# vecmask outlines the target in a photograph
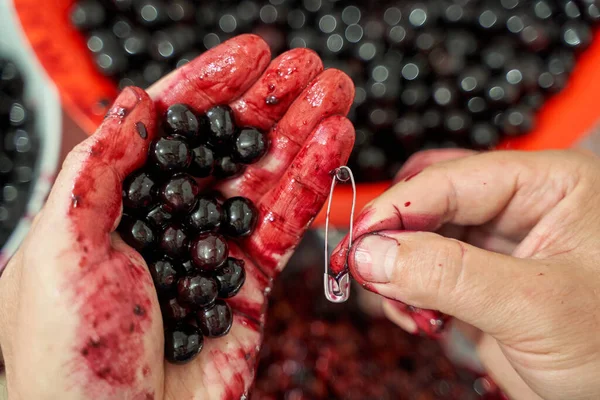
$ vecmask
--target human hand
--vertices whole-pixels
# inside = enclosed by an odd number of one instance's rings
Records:
[[[356,280],[370,290],[387,298],[385,308],[388,315],[408,331],[415,332],[418,328],[403,304],[422,309],[438,310],[459,320],[458,325],[467,328],[490,375],[512,399],[593,399],[600,393],[600,337],[597,333],[600,327],[600,274],[595,258],[600,252],[600,207],[600,160],[594,156],[574,151],[522,152],[494,152],[482,154],[460,150],[422,152],[410,160],[397,183],[363,210],[355,223],[354,236],[357,240],[349,253],[349,267]],[[346,253],[343,240],[332,256],[332,265],[339,270]]]
[[[324,71],[317,54],[304,49],[292,50],[271,62],[267,44],[254,35],[242,35],[218,46],[160,81],[146,92],[136,88],[123,90],[95,135],[76,147],[67,158],[45,207],[35,220],[29,234],[0,279],[0,341],[5,359],[9,392],[12,399],[244,399],[252,383],[260,345],[268,293],[274,277],[281,271],[307,227],[326,199],[331,181],[330,171],[346,162],[354,141],[354,129],[345,116],[354,98],[353,84],[340,70]],[[238,178],[222,182],[216,188],[228,197],[239,195],[251,198],[261,213],[253,236],[230,246],[231,256],[245,260],[246,281],[240,293],[229,301],[235,316],[230,333],[223,338],[206,340],[201,355],[186,365],[174,365],[164,362],[162,318],[152,279],[141,256],[124,243],[114,231],[122,214],[121,185],[124,177],[144,164],[149,144],[156,133],[155,119],[172,103],[186,103],[198,114],[217,104],[230,104],[239,123],[266,130],[272,144],[267,155]],[[136,123],[144,123],[148,136],[139,134]],[[265,102],[266,96],[276,96],[277,102]]]

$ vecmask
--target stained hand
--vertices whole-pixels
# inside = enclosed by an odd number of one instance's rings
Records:
[[[136,88],[124,89],[96,133],[72,151],[64,164],[45,207],[37,217],[25,241],[0,280],[0,342],[5,359],[9,394],[14,399],[241,399],[247,394],[253,381],[266,309],[266,298],[273,279],[282,270],[312,219],[324,204],[331,180],[330,171],[346,162],[354,142],[354,129],[345,116],[355,96],[352,81],[337,69],[324,71],[320,59],[311,51],[301,49],[289,51],[271,62],[268,46],[256,36],[244,35],[226,42],[162,79],[146,92]],[[156,293],[144,260],[114,233],[121,216],[121,184],[127,175],[144,164],[149,144],[157,132],[156,119],[173,103],[186,103],[198,114],[217,104],[230,104],[240,125],[252,125],[267,132],[272,147],[261,161],[247,168],[243,175],[215,187],[228,197],[240,195],[251,199],[259,207],[259,222],[252,237],[230,245],[231,256],[245,260],[246,281],[240,293],[229,301],[234,313],[233,328],[224,338],[206,340],[201,354],[186,366],[166,364],[163,357],[163,326]]]

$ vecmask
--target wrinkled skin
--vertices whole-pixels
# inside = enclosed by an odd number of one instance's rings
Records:
[[[43,211],[36,218],[29,234],[0,279],[0,342],[5,361],[10,399],[243,399],[251,387],[261,341],[267,295],[273,280],[285,265],[306,228],[324,203],[331,180],[330,171],[346,162],[354,142],[354,129],[345,117],[354,97],[352,81],[338,70],[322,71],[322,63],[314,52],[302,49],[291,51],[271,61],[268,46],[257,36],[246,35],[230,40],[162,79],[147,92],[136,88],[126,89],[118,98],[96,133],[69,153]],[[152,281],[142,258],[113,233],[121,216],[121,184],[124,177],[143,165],[150,142],[157,132],[155,121],[170,104],[187,102],[198,114],[217,104],[231,104],[239,123],[253,125],[267,132],[272,143],[268,154],[239,177],[216,185],[226,196],[242,195],[252,199],[261,212],[254,236],[230,245],[231,255],[246,261],[247,280],[241,292],[229,302],[235,313],[232,331],[223,338],[206,340],[201,354],[189,364],[177,366],[164,362],[162,320]],[[277,101],[264,102],[266,96],[276,96]],[[205,187],[213,183],[208,178],[199,183]]]
[[[439,311],[456,318],[452,323],[475,343],[481,359],[491,376],[511,399],[596,399],[600,390],[598,375],[600,368],[600,276],[598,264],[600,228],[600,161],[596,156],[579,151],[515,152],[495,152],[480,154],[465,150],[436,150],[419,153],[407,162],[392,187],[368,205],[358,217],[354,234],[357,239],[349,253],[349,265],[352,275],[370,291],[383,296],[383,309],[387,316],[407,331],[417,333],[421,327],[407,306]],[[334,260],[347,251],[339,247],[332,256]]]

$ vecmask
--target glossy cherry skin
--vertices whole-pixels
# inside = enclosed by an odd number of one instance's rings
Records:
[[[161,236],[159,244],[160,248],[167,256],[179,259],[187,255],[188,238],[184,229],[181,225],[175,224],[171,224],[166,227]]]
[[[173,215],[164,209],[164,207],[160,205],[157,205],[148,211],[146,218],[153,226],[157,228],[162,229],[172,221]]]
[[[190,256],[193,263],[200,271],[211,272],[216,270],[224,264],[228,255],[228,246],[224,237],[215,233],[204,233],[197,236],[190,244]]]
[[[218,298],[229,298],[234,296],[239,292],[245,281],[245,276],[244,261],[230,257],[229,257],[225,265],[214,275],[218,283],[219,287]]]
[[[202,134],[207,136],[210,143],[214,146],[221,148],[229,147],[232,143],[237,132],[237,130],[234,122],[233,113],[229,106],[215,106],[207,111],[205,118],[201,121],[202,127]]]
[[[153,143],[149,151],[149,163],[156,169],[165,172],[175,172],[184,171],[190,164],[192,160],[192,155],[188,144],[184,138],[176,136],[168,137],[159,138],[159,139]]]
[[[165,358],[170,362],[176,364],[181,364],[189,362],[199,354],[203,346],[203,337],[197,328],[189,324],[180,324],[173,327],[168,327],[165,331]]]
[[[258,211],[251,201],[243,197],[234,197],[225,201],[223,205],[224,217],[222,227],[222,231],[228,235],[234,237],[241,237],[250,235],[255,228],[258,217]]]
[[[118,228],[118,231],[125,242],[139,252],[144,252],[150,250],[153,246],[156,240],[156,233],[146,222],[126,215],[123,215],[121,222]]]
[[[198,198],[197,204],[190,214],[187,218],[187,224],[192,231],[199,232],[215,231],[219,229],[223,218],[223,214],[221,206],[215,198],[208,196],[203,196]]]
[[[216,160],[214,166],[213,176],[219,179],[224,179],[231,178],[237,176],[243,172],[244,168],[242,164],[234,162],[230,156],[225,156]]]
[[[195,276],[187,276],[180,279],[177,284],[178,300],[184,304],[187,304],[193,307],[206,307],[214,303],[217,298],[219,290],[216,279],[199,275]]]
[[[174,321],[183,321],[191,312],[190,308],[186,305],[179,302],[177,298],[174,297],[161,301],[161,310],[166,324],[172,323]]]
[[[245,164],[252,164],[259,160],[266,152],[268,147],[266,137],[261,132],[254,128],[244,128],[238,132],[234,140],[232,158],[237,162]]]
[[[213,152],[208,146],[202,145],[197,147],[192,150],[193,158],[188,171],[191,175],[197,178],[202,178],[207,177],[211,175],[213,171],[215,162],[215,157]]]
[[[196,205],[196,197],[199,192],[199,188],[194,178],[187,174],[177,174],[167,181],[162,188],[159,193],[165,210],[174,213],[181,214],[189,212]]]
[[[125,181],[123,185],[123,204],[125,208],[140,209],[146,208],[152,204],[156,188],[156,181],[147,171],[137,171],[129,176]]]
[[[213,305],[207,308],[200,309],[196,314],[199,327],[204,336],[212,338],[220,337],[225,335],[230,331],[233,321],[233,314],[229,305],[222,300],[217,300]]]
[[[191,142],[195,142],[199,140],[199,124],[197,118],[187,105],[183,104],[174,104],[169,107],[166,113],[163,126],[165,131],[170,135],[179,135],[183,136]]]
[[[175,291],[178,279],[182,274],[183,268],[176,265],[176,263],[166,258],[163,258],[150,263],[148,265],[155,287],[159,293],[172,293]]]

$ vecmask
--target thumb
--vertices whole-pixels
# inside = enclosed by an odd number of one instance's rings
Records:
[[[531,266],[537,262],[512,257],[483,250],[459,241],[428,232],[385,231],[362,236],[352,249],[349,259],[349,266],[353,277],[367,288],[384,296],[420,308],[437,310],[460,319],[494,336],[499,335],[525,323],[528,317],[524,315],[522,304],[528,300],[522,297],[528,290],[520,290],[521,283],[532,282],[529,278],[535,276],[539,271]]]

